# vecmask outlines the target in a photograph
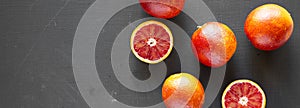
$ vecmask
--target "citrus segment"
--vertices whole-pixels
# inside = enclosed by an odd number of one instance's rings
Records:
[[[265,108],[266,102],[266,98],[264,93],[260,86],[255,83],[255,82],[248,80],[237,80],[228,85],[227,87],[223,93],[222,100],[222,107],[225,108]]]
[[[131,49],[134,55],[139,59],[144,62],[152,64],[158,63],[164,60],[170,53],[173,47],[173,38],[169,28],[164,24],[160,22],[151,20],[143,23],[138,26],[133,32],[131,38]]]

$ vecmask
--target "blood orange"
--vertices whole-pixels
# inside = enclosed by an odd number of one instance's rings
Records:
[[[164,24],[160,22],[151,20],[142,23],[134,30],[131,36],[130,45],[132,51],[135,56],[142,61],[151,64],[159,63],[160,62],[167,58],[168,56],[172,50],[173,46],[173,37],[171,32],[169,28]]]
[[[192,75],[187,73],[180,73],[172,75],[166,79],[163,85],[162,90],[162,97],[167,108],[202,108],[202,106],[204,102],[205,95],[203,86],[202,85],[199,80]]]
[[[139,0],[141,6],[144,10],[147,13],[155,17],[159,18],[163,18],[167,19],[172,18],[178,15],[182,10],[184,6],[185,0]]]
[[[235,35],[231,29],[226,25],[222,23],[218,22],[209,22],[200,27],[193,33],[192,38],[192,47],[195,55],[201,63],[207,66],[211,67],[216,68],[220,67],[224,65],[229,61],[236,51],[237,43],[235,36]]]
[[[267,4],[260,6],[252,11],[248,16],[245,22],[245,29],[244,27],[245,33],[246,33],[248,38],[255,48],[266,51],[270,51],[275,50],[279,48],[285,44],[288,41],[292,34],[294,26],[294,23],[292,17],[288,11],[284,8],[278,5],[274,4]]]
[[[222,107],[225,108],[265,108],[266,102],[266,98],[264,93],[260,86],[254,82],[249,80],[244,79],[242,80],[237,80],[233,82],[229,85],[227,87],[223,93],[222,98]]]

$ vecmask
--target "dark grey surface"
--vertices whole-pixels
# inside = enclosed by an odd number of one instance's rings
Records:
[[[94,1],[90,0],[1,0],[0,3],[0,52],[0,70],[0,107],[7,108],[89,108],[81,96],[78,90],[73,76],[72,67],[72,43],[78,22],[85,11]],[[220,108],[220,102],[221,94],[225,87],[233,80],[243,78],[251,79],[259,83],[266,93],[267,97],[267,107],[272,108],[293,108],[300,107],[299,99],[300,93],[299,80],[300,75],[299,71],[300,57],[299,40],[300,30],[299,22],[300,16],[298,12],[300,1],[296,0],[273,0],[271,1],[265,0],[204,0],[216,17],[218,21],[225,23],[235,32],[238,43],[237,51],[232,59],[227,66],[226,76],[221,91],[211,107],[216,108]],[[295,25],[294,32],[288,43],[278,50],[270,52],[259,51],[254,48],[247,39],[243,30],[244,21],[248,13],[254,8],[265,3],[276,3],[282,5],[292,14]],[[210,69],[200,67],[202,71],[200,79],[205,87],[210,74],[203,74]],[[147,101],[141,101],[135,106],[141,106],[149,104]],[[125,93],[115,98],[122,98],[130,93]],[[175,18],[170,21],[180,23],[180,20]],[[153,92],[155,95],[159,96],[161,92]],[[161,101],[159,97],[153,97],[157,100]],[[130,99],[128,95],[127,101],[130,103]],[[143,76],[136,73],[139,76]]]

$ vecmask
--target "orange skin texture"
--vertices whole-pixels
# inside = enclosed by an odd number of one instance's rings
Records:
[[[162,18],[167,19],[172,18],[178,15],[181,11],[183,9],[185,0],[139,0],[140,4],[146,13],[150,14],[150,15],[158,18]]]
[[[278,5],[272,4],[266,4],[255,9],[249,14],[245,22],[244,29],[247,36],[251,43],[258,49],[266,51],[276,50],[282,46],[287,42],[291,35],[293,31],[294,26],[292,17],[291,16],[287,10],[282,7]]]
[[[234,34],[230,28],[224,24],[217,22],[208,22],[201,27],[196,30],[192,36],[192,47],[195,55],[201,63],[209,67],[217,68],[222,66],[226,64],[231,58],[235,52],[236,51],[237,43],[236,39]]]
[[[163,85],[162,90],[162,97],[167,108],[201,108],[204,102],[205,95],[203,87],[199,80],[193,76],[189,74],[185,73],[180,73],[172,75],[166,79]]]

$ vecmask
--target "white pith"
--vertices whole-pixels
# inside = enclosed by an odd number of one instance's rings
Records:
[[[157,42],[154,38],[149,38],[147,42],[147,44],[151,47],[155,46]]]
[[[242,105],[243,106],[247,106],[248,100],[249,99],[245,96],[244,96],[240,98],[238,103]]]

